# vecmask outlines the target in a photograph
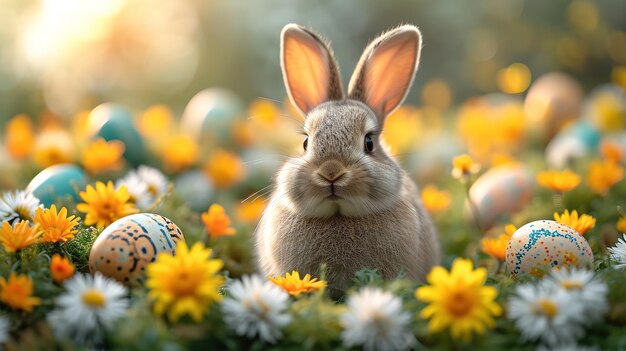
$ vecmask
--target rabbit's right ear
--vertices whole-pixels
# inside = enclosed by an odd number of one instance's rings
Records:
[[[331,52],[326,43],[314,33],[296,24],[288,24],[283,28],[281,36],[281,66],[286,89],[293,104],[305,115],[314,107],[326,101],[343,99],[343,90],[338,69]]]

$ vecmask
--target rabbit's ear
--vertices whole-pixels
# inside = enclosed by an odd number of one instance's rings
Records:
[[[403,102],[410,88],[418,66],[421,47],[421,35],[417,27],[410,25],[403,25],[380,36],[370,43],[363,53],[350,81],[348,92],[350,98],[364,102],[375,112],[381,122]]]
[[[288,24],[283,29],[281,36],[281,65],[286,88],[292,102],[304,115],[310,110],[321,103],[331,100],[343,100],[343,91],[339,72],[331,51],[325,42],[314,33],[296,24]]]

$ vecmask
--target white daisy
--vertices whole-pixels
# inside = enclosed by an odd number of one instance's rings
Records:
[[[552,346],[574,343],[583,333],[582,325],[586,317],[583,312],[583,305],[574,303],[571,294],[561,289],[557,290],[548,288],[544,286],[537,286],[529,284],[516,286],[516,295],[508,300],[508,317],[513,320],[525,339],[530,340],[540,339],[545,343]]]
[[[2,348],[2,344],[9,340],[10,336],[10,322],[8,318],[4,316],[0,316],[0,351]]]
[[[407,349],[414,345],[415,338],[411,329],[411,313],[402,310],[402,302],[400,298],[390,293],[377,288],[364,288],[357,294],[349,297],[347,303],[348,310],[339,318],[344,330],[341,335],[345,346],[350,347],[362,345],[364,350],[400,350]]]
[[[126,287],[116,281],[105,277],[96,272],[95,276],[78,274],[63,285],[67,291],[56,299],[56,308],[48,315],[47,320],[58,338],[70,338],[78,343],[91,344],[99,342],[102,337],[104,331],[112,329],[114,322],[125,314],[129,306]]]
[[[148,192],[153,196],[155,200],[162,196],[166,194],[168,190],[168,180],[164,174],[159,170],[155,168],[147,166],[142,165],[137,169],[136,173],[140,179],[141,179],[147,184],[148,188]]]
[[[282,336],[281,329],[291,322],[291,317],[287,311],[289,296],[285,291],[273,283],[257,275],[245,276],[240,280],[232,282],[228,288],[230,297],[223,300],[222,305],[223,318],[227,325],[239,335],[244,335],[251,338],[257,335],[264,341],[273,343]]]
[[[120,188],[122,186],[126,187],[130,195],[130,199],[138,208],[142,210],[146,210],[150,208],[154,202],[154,198],[148,191],[148,185],[140,178],[139,178],[135,172],[129,172],[126,176],[120,179],[116,183],[116,188]]]
[[[614,267],[617,269],[621,269],[626,268],[626,234],[623,234],[623,238],[618,239],[618,241],[615,246],[607,249],[611,253],[611,258],[618,263]]]
[[[16,191],[5,192],[0,199],[0,221],[7,221],[10,223],[21,220],[28,220],[32,221],[34,217],[36,208],[44,206],[40,202],[40,200],[31,193],[23,190],[14,190]]]
[[[586,316],[586,321],[591,322],[600,320],[604,315],[608,309],[608,304],[606,298],[608,288],[605,283],[595,276],[593,272],[586,269],[571,268],[569,269],[553,269],[549,276],[543,279],[541,283],[547,289],[551,289],[556,290],[561,289],[570,293],[574,304],[579,304],[583,306],[583,312]]]

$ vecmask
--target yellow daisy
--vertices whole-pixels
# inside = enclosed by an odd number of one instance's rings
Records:
[[[558,222],[562,224],[566,225],[576,230],[579,234],[584,235],[587,231],[595,226],[596,222],[595,218],[587,214],[583,214],[579,216],[576,210],[574,210],[570,213],[567,209],[561,214],[554,212],[554,219]]]
[[[37,225],[31,226],[29,221],[22,220],[16,223],[11,226],[7,221],[3,221],[0,230],[0,240],[6,252],[10,253],[18,251],[30,246],[36,242],[41,232]]]
[[[541,172],[536,176],[537,183],[541,186],[550,190],[561,193],[569,191],[575,188],[580,184],[581,180],[580,176],[572,171],[567,169],[563,171],[558,171],[552,170]]]
[[[103,228],[118,219],[137,212],[139,212],[130,201],[130,196],[125,186],[121,186],[116,190],[112,182],[110,180],[106,185],[101,182],[97,182],[95,188],[88,184],[85,191],[80,193],[80,197],[85,202],[77,205],[76,210],[87,214],[83,224],[88,225],[94,224],[99,228]]]
[[[421,198],[425,208],[431,213],[438,213],[446,211],[450,207],[451,201],[451,194],[447,191],[443,190],[439,190],[435,185],[430,184],[425,186],[422,190],[421,194]]]
[[[40,241],[43,242],[52,242],[52,243],[61,241],[64,242],[74,237],[78,230],[75,228],[79,223],[79,219],[74,216],[67,217],[67,209],[63,206],[59,212],[54,204],[48,209],[44,209],[38,208],[35,215],[34,222],[38,224],[43,231],[43,235]]]
[[[125,146],[123,142],[117,140],[107,141],[102,138],[98,138],[84,149],[82,153],[81,163],[86,170],[90,173],[97,174],[109,171],[114,171],[118,170],[122,167],[124,162],[123,155],[125,148]]]
[[[602,161],[597,160],[592,162],[589,168],[587,176],[587,182],[594,193],[601,195],[605,195],[613,185],[621,181],[624,177],[624,169],[619,164],[614,161],[609,159]]]
[[[421,311],[420,316],[425,319],[430,319],[428,326],[429,332],[437,332],[449,328],[454,339],[470,340],[474,332],[480,334],[484,333],[487,328],[494,326],[493,316],[499,316],[502,312],[501,307],[494,301],[497,295],[496,287],[484,286],[487,276],[487,271],[483,268],[474,269],[471,260],[458,258],[454,261],[450,272],[439,266],[434,267],[427,277],[429,285],[418,288],[415,295],[419,300],[430,303]]]
[[[465,154],[454,157],[452,161],[453,166],[452,175],[453,177],[461,180],[462,181],[467,181],[470,175],[477,173],[480,169],[480,165],[474,162],[474,161],[468,154]]]
[[[198,159],[200,150],[198,145],[192,137],[188,135],[182,134],[172,137],[164,146],[162,158],[164,167],[168,170],[174,172],[180,172],[192,166]]]
[[[495,258],[499,260],[504,260],[506,253],[506,249],[508,245],[510,239],[513,234],[517,229],[514,225],[510,224],[505,227],[505,233],[501,234],[495,239],[489,238],[485,238],[481,240],[482,251]]]
[[[306,274],[302,280],[300,277],[299,272],[293,270],[291,274],[286,273],[285,277],[268,277],[268,279],[276,284],[293,296],[297,296],[303,293],[315,292],[327,286],[327,281],[318,281],[318,278],[311,279],[311,274]]]
[[[158,315],[162,315],[167,312],[168,318],[175,323],[184,315],[190,315],[194,321],[200,322],[205,314],[211,302],[221,300],[222,296],[218,293],[218,289],[225,283],[225,278],[217,274],[224,264],[220,259],[210,259],[212,251],[199,242],[195,244],[189,249],[185,242],[179,241],[175,256],[165,253],[158,254],[157,260],[147,266],[147,280],[146,285],[150,290],[148,297],[154,302],[154,312]]]
[[[205,171],[212,180],[216,187],[221,188],[225,188],[235,184],[243,179],[245,170],[243,163],[237,154],[222,150],[215,150],[210,156],[205,167]]]
[[[17,274],[13,271],[7,281],[4,277],[0,277],[0,301],[1,301],[13,309],[20,309],[27,312],[31,312],[33,308],[41,303],[40,299],[32,296],[34,288],[33,286],[33,282],[28,276]]]

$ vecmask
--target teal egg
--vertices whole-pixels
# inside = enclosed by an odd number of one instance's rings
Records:
[[[182,174],[174,179],[174,193],[179,197],[184,200],[190,208],[196,211],[206,211],[211,203],[214,192],[214,186],[208,177],[201,170],[193,170]]]
[[[569,127],[560,131],[557,135],[548,145],[545,151],[548,164],[552,167],[557,168],[561,168],[565,167],[573,160],[584,157],[595,152],[599,145],[601,138],[601,133],[588,121],[582,120]]]
[[[100,137],[108,141],[115,140],[122,141],[125,145],[124,158],[135,165],[145,162],[146,154],[145,146],[139,133],[133,124],[132,113],[126,108],[120,105],[107,103],[97,106],[90,114],[88,120],[88,126],[92,135]]]
[[[203,90],[198,93],[190,100],[185,109],[182,118],[181,124],[183,131],[191,135],[198,141],[208,139],[217,141],[219,143],[228,143],[232,138],[232,126],[234,121],[244,115],[244,106],[242,102],[236,95],[229,91],[221,88],[212,88]]]
[[[45,169],[35,176],[28,185],[26,189],[39,199],[45,207],[48,207],[56,202],[56,199],[67,196],[72,196],[75,201],[79,200],[78,192],[75,190],[81,190],[85,188],[87,181],[86,175],[82,169],[72,164],[61,164],[52,166]]]

